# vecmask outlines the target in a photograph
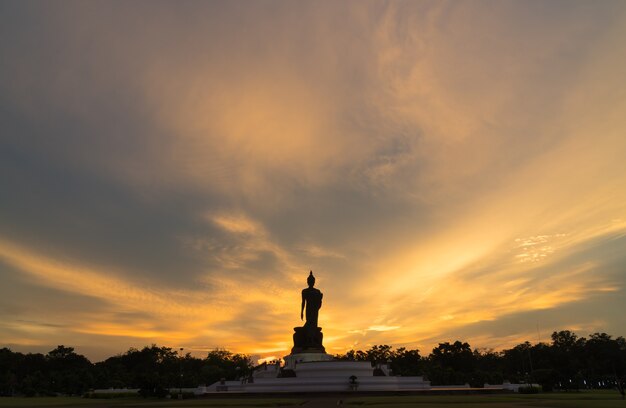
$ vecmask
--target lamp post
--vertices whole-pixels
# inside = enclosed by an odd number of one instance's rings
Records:
[[[184,349],[185,348],[180,347],[179,366],[179,396],[178,396],[181,401],[183,399],[182,388],[183,373],[182,368],[182,358],[183,360],[182,353]]]

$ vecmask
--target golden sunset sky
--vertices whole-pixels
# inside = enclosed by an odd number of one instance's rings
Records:
[[[597,331],[626,336],[626,98],[626,3],[622,1],[406,1],[318,1],[49,2],[0,0],[0,347],[44,353],[63,343],[95,361],[149,343],[185,349],[200,357],[216,346],[262,358],[288,355],[294,326],[300,325],[300,292],[311,268],[325,297],[319,319],[329,354],[384,344],[417,348],[426,356],[437,342],[463,340],[475,347],[501,349],[525,340],[548,341],[553,330],[571,329],[584,336]]]

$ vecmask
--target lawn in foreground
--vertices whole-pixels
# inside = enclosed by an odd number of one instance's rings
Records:
[[[467,408],[481,407],[496,408],[550,407],[559,408],[610,408],[617,407],[626,408],[626,403],[616,391],[582,391],[582,392],[560,393],[562,392],[536,394],[532,395],[516,394],[478,395],[399,396],[387,397],[364,397],[347,399],[344,404],[356,408],[360,407],[383,408],[405,408],[414,407],[425,408],[429,407],[442,408],[451,408],[461,406]]]
[[[0,408],[65,407],[110,408],[146,408],[150,407],[161,408],[214,407],[236,408],[265,407],[290,407],[303,406],[336,408],[338,399],[342,399],[344,407],[357,408],[408,408],[412,407],[423,408],[477,408],[481,407],[494,408],[528,408],[532,407],[569,408],[626,408],[626,401],[622,400],[616,391],[588,391],[587,392],[551,393],[531,395],[509,394],[485,395],[423,395],[401,396],[359,397],[333,397],[320,395],[320,397],[246,398],[175,400],[161,400],[134,398],[106,399],[91,399],[62,397],[50,398],[0,398]]]
[[[217,399],[199,399],[179,400],[157,399],[129,398],[107,399],[89,399],[77,397],[52,397],[32,398],[6,397],[0,399],[0,407],[7,408],[71,407],[76,408],[84,407],[103,408],[113,407],[128,408],[146,408],[151,407],[160,408],[215,407],[240,408],[261,407],[275,407],[298,406],[304,403],[306,399],[290,398],[239,398]]]

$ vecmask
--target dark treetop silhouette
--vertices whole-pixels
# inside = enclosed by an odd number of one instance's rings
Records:
[[[303,327],[298,327],[294,328],[294,346],[291,353],[314,352],[324,353],[325,350],[322,344],[323,335],[318,324],[319,309],[321,308],[323,295],[320,290],[313,287],[316,282],[311,270],[307,279],[308,287],[302,290],[301,319],[306,315],[306,321]]]

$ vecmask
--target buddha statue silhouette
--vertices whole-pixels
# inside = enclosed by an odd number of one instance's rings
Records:
[[[304,311],[306,307],[306,321],[305,325],[314,329],[318,328],[318,323],[319,309],[321,308],[323,295],[320,290],[313,287],[315,283],[315,278],[310,270],[310,274],[307,279],[308,288],[302,290],[301,319],[303,319]]]
[[[292,349],[292,354],[297,353],[324,353],[325,350],[322,344],[323,336],[321,329],[318,325],[319,308],[321,308],[323,295],[320,290],[314,288],[315,278],[311,270],[307,280],[308,287],[302,290],[301,317],[302,321],[306,316],[306,321],[303,327],[295,327],[293,336],[294,346]]]

